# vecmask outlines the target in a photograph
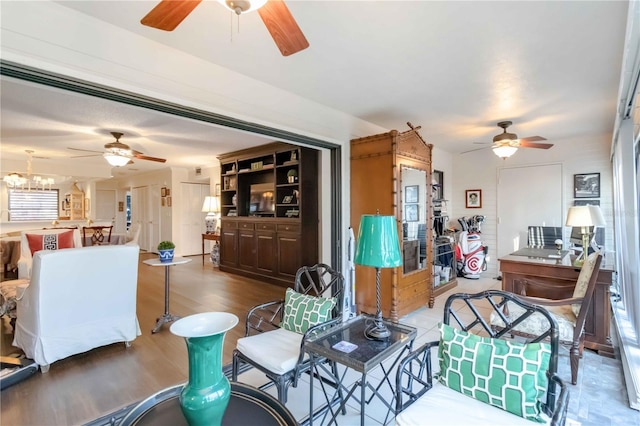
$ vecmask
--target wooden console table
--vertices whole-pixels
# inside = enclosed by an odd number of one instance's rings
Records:
[[[541,257],[531,256],[525,256],[510,254],[499,259],[502,276],[502,289],[514,293],[514,279],[528,278],[558,285],[554,290],[527,292],[528,296],[558,299],[571,297],[581,268],[572,265],[573,256],[565,255],[561,259],[549,258],[548,254],[556,250],[538,249]],[[596,351],[601,355],[613,357],[614,352],[610,337],[611,306],[610,301],[610,292],[614,271],[612,259],[603,259],[597,280],[593,300],[586,318],[585,327],[585,347]],[[526,249],[530,251],[535,249]]]

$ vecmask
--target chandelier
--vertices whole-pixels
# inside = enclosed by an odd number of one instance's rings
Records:
[[[24,190],[26,185],[28,191],[40,189],[43,190],[47,189],[51,191],[51,187],[56,181],[50,177],[42,177],[38,175],[32,175],[32,154],[35,152],[31,150],[25,150],[28,156],[27,163],[27,177],[24,177],[21,173],[13,172],[3,177],[3,180],[9,188],[15,189],[20,188]]]
[[[7,185],[10,188],[14,188],[23,187],[27,183],[27,179],[22,176],[21,174],[14,172],[13,172],[8,175],[4,176],[3,180]]]

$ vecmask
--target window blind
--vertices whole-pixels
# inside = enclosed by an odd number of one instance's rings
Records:
[[[27,190],[9,189],[9,222],[28,221],[46,221],[58,219],[58,206],[59,192],[57,189],[45,190]]]

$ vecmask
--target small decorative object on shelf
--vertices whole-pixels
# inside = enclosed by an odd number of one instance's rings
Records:
[[[189,379],[181,393],[179,398],[181,409],[189,425],[220,425],[231,396],[231,390],[229,381],[222,371],[222,356],[225,333],[237,325],[238,319],[235,315],[223,312],[207,312],[191,315],[180,319],[170,326],[170,330],[173,334],[184,338],[187,346],[189,369]]]
[[[297,161],[297,150],[296,152],[295,150],[291,152],[291,161]]]
[[[251,163],[251,170],[261,170],[263,167],[263,162],[261,161],[257,161],[259,162],[255,162]]]
[[[162,263],[167,263],[173,261],[175,245],[172,241],[163,241],[159,243],[157,248],[159,253],[159,258]]]
[[[298,217],[299,213],[299,209],[290,209],[285,213],[286,217]]]
[[[298,178],[298,175],[297,170],[293,169],[290,169],[287,173],[288,183],[296,183]]]

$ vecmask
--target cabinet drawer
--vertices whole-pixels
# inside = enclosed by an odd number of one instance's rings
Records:
[[[221,229],[224,230],[226,230],[237,229],[238,223],[234,221],[222,221],[221,225]]]
[[[258,223],[255,225],[255,229],[258,230],[271,231],[275,231],[276,229],[276,224],[272,223]]]
[[[252,230],[254,229],[254,225],[255,224],[251,223],[242,222],[238,224],[238,228],[242,230]]]
[[[280,232],[285,232],[300,233],[300,229],[301,229],[299,224],[278,224],[277,227],[277,231]]]

